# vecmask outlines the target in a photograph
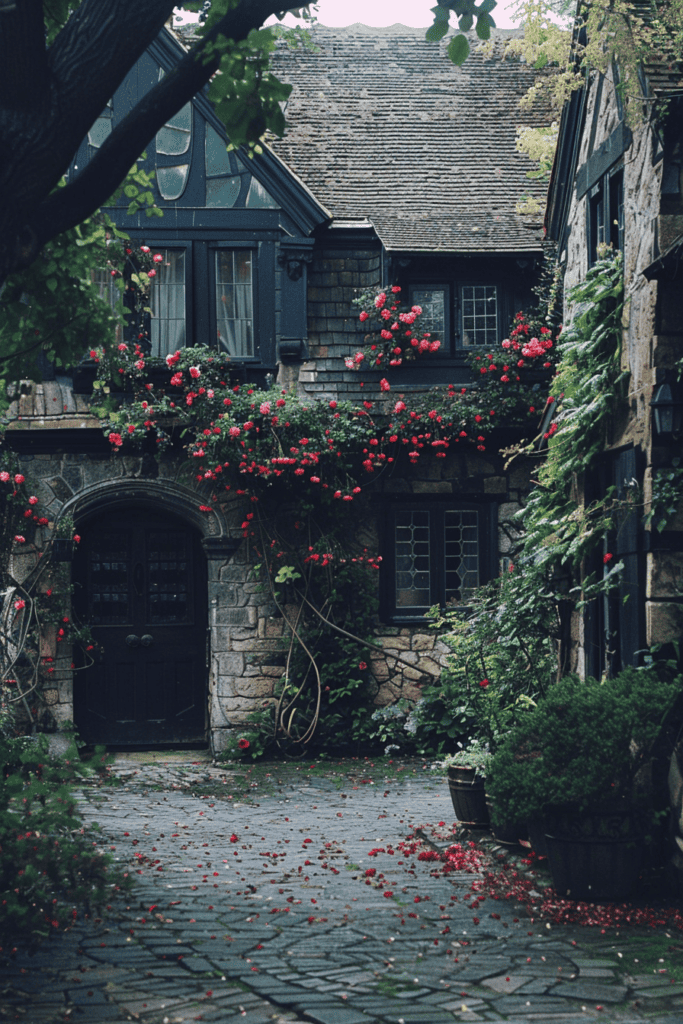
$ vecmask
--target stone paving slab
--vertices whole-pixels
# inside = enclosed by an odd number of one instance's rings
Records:
[[[471,886],[478,876],[459,871],[446,878],[399,843],[415,829],[424,834],[439,823],[444,837],[452,833],[453,814],[446,782],[416,767],[385,781],[370,776],[362,763],[318,779],[273,765],[246,798],[235,782],[245,770],[219,766],[193,752],[166,758],[127,755],[115,768],[123,783],[117,788],[85,788],[80,799],[85,819],[100,824],[100,842],[114,854],[135,880],[131,894],[113,900],[105,921],[87,921],[34,956],[19,954],[3,974],[0,1019],[56,1024],[67,1019],[89,1024],[135,1019],[144,1024],[244,1020],[249,1024],[444,1024],[468,1020],[572,1024],[598,1019],[613,1024],[683,1024],[683,985],[638,969],[613,935],[577,928],[546,928],[510,904],[488,900],[473,909]]]

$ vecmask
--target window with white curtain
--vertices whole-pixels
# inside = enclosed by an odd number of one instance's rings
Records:
[[[253,290],[253,249],[222,249],[215,252],[215,290],[217,337],[218,348],[233,358],[250,358],[255,356],[254,334]]]
[[[156,275],[152,282],[150,293],[151,327],[151,355],[161,357],[171,354],[186,344],[186,263],[185,250],[155,249],[155,252],[163,256],[163,262],[155,264]]]

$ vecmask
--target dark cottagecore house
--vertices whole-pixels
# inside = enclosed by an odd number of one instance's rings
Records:
[[[151,289],[151,355],[164,357],[185,345],[208,345],[229,356],[235,378],[295,390],[313,401],[365,397],[380,375],[347,370],[343,359],[362,345],[362,326],[351,302],[360,290],[395,284],[424,311],[428,327],[442,342],[439,352],[396,369],[390,379],[394,393],[470,380],[466,357],[504,337],[514,313],[528,304],[541,251],[539,223],[515,211],[522,196],[544,191],[526,176],[532,165],[515,148],[518,123],[544,124],[548,114],[522,115],[517,104],[536,76],[527,65],[501,57],[509,33],[497,31],[488,51],[477,50],[457,69],[440,46],[424,42],[424,32],[398,25],[380,31],[356,25],[346,29],[315,28],[312,49],[279,50],[274,70],[295,87],[286,106],[288,133],[253,161],[226,149],[225,130],[201,94],[163,126],[147,150],[147,166],[155,171],[161,220],[113,211],[120,228],[164,258]],[[237,502],[201,512],[205,497],[180,471],[181,453],[160,455],[113,453],[88,405],[94,370],[87,360],[72,374],[21,386],[8,436],[52,521],[68,512],[82,539],[72,565],[78,608],[103,649],[92,669],[74,675],[69,651],[55,647],[55,670],[44,695],[58,724],[73,720],[86,741],[122,745],[206,744],[219,752],[256,705],[270,698],[283,669],[282,624],[250,575],[249,551],[240,527],[244,512]],[[528,487],[528,472],[519,460],[508,470],[494,448],[480,453],[472,446],[440,459],[425,456],[414,470],[389,476],[376,488],[375,519],[362,525],[383,555],[378,643],[387,653],[369,656],[376,706],[418,697],[420,681],[438,676],[445,649],[425,627],[423,615],[429,605],[463,599],[464,591],[494,574],[511,541],[506,525]],[[128,76],[85,139],[71,173],[76,174],[130,105],[178,61],[183,42],[165,30]]]

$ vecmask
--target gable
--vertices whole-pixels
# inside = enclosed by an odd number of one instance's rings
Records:
[[[211,220],[212,225],[233,226],[236,217],[225,216],[228,211],[272,211],[272,226],[281,226],[289,234],[308,234],[316,225],[329,219],[328,214],[305,187],[276,156],[268,152],[251,159],[241,152],[227,152],[227,133],[203,92],[191,100],[164,125],[146,147],[145,169],[155,173],[156,201],[166,215],[165,226],[189,227],[202,226],[195,213],[188,216],[189,211],[208,209],[215,211]],[[174,36],[165,29],[130,71],[82,143],[73,166],[74,174],[83,167],[116,126],[161,78],[173,68],[184,51]],[[126,228],[144,225],[148,221],[143,212],[130,217],[118,214]],[[128,200],[123,196],[118,205],[127,206]],[[237,221],[244,225],[244,215]]]

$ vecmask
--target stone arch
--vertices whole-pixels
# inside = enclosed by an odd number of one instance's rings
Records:
[[[116,479],[97,483],[80,490],[65,502],[61,510],[62,515],[72,515],[77,524],[94,516],[118,509],[124,510],[132,505],[154,509],[163,508],[165,512],[176,516],[195,528],[199,533],[206,548],[211,548],[217,542],[230,540],[229,528],[223,513],[220,509],[207,512],[199,510],[202,496],[188,487],[171,480]]]

